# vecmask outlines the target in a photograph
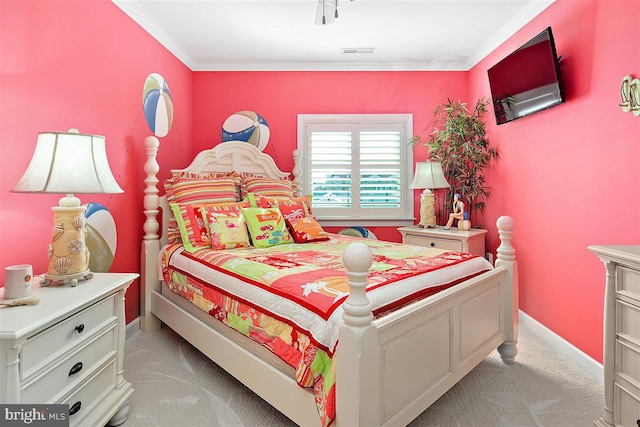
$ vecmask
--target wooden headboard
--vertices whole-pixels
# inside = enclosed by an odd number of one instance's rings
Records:
[[[246,142],[230,141],[221,143],[210,149],[204,150],[197,154],[189,166],[183,169],[171,170],[173,176],[184,173],[204,174],[214,172],[228,172],[249,173],[273,179],[280,179],[292,176],[295,187],[299,189],[301,184],[300,178],[301,174],[300,161],[302,153],[298,150],[293,151],[294,168],[291,173],[281,171],[277,166],[272,157],[262,152],[254,146]],[[159,191],[157,187],[158,182],[157,175],[159,168],[156,158],[159,142],[156,137],[146,137],[145,142],[147,158],[144,169],[147,176],[145,180],[144,211],[147,218],[143,227],[145,232],[144,240],[160,240],[160,246],[167,243],[166,233],[169,220],[172,214],[165,196],[158,196]],[[158,229],[160,225],[157,220],[157,214],[162,211],[162,221],[161,234],[158,236]]]

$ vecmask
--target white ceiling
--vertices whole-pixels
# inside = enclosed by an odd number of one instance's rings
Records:
[[[318,0],[111,0],[194,71],[219,70],[468,70],[556,0],[340,0],[336,22],[324,26],[315,24]],[[342,53],[343,48],[374,48],[374,53]]]

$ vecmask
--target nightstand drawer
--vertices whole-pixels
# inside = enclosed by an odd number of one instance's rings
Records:
[[[616,291],[621,295],[634,299],[637,304],[640,305],[640,271],[639,271],[619,266],[616,269]]]
[[[82,385],[72,394],[59,403],[68,404],[70,409],[70,415],[69,420],[71,426],[79,425],[83,425],[82,421],[101,400],[107,393],[115,388],[116,374],[116,362],[113,361]],[[71,411],[76,411],[72,415]]]
[[[21,354],[21,377],[23,381],[45,366],[55,362],[54,353],[60,353],[64,352],[81,341],[89,337],[102,325],[109,321],[117,322],[116,301],[116,295],[112,295],[107,298],[81,311],[59,323],[29,338],[23,346]]]
[[[640,347],[640,308],[617,299],[616,304],[617,324],[616,331],[618,336],[630,340]]]
[[[86,345],[43,374],[38,376],[23,387],[23,403],[53,403],[62,396],[55,396],[69,391],[94,371],[109,358],[115,358],[117,349],[117,339],[116,323],[95,339],[87,342]]]
[[[455,251],[462,252],[462,244],[460,241],[434,238],[433,237],[417,236],[407,234],[405,239],[405,243],[412,245],[426,247],[432,247],[444,250]]]

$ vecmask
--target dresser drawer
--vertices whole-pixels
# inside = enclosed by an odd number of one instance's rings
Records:
[[[21,354],[21,381],[26,380],[38,370],[55,362],[54,353],[63,353],[83,340],[89,337],[102,325],[109,321],[117,322],[116,301],[116,293],[107,298],[75,314],[28,339],[23,346]]]
[[[426,247],[432,247],[444,250],[455,251],[459,252],[462,251],[462,242],[455,240],[441,239],[432,237],[418,236],[407,234],[405,239],[405,243],[412,245]]]
[[[633,299],[640,305],[640,271],[630,269],[619,265],[616,269],[616,291],[620,294]]]
[[[106,366],[82,385],[71,395],[59,403],[69,404],[70,412],[76,409],[78,410],[69,416],[70,426],[83,425],[87,424],[82,422],[84,417],[91,413],[92,409],[112,390],[115,389],[116,375],[116,360]]]
[[[640,307],[629,304],[623,301],[617,300],[616,305],[617,324],[616,331],[619,337],[630,340],[640,347]]]
[[[640,348],[637,347],[618,340],[616,343],[616,355],[615,368],[616,374],[628,381],[640,389]]]
[[[638,427],[640,419],[640,396],[637,395],[616,383],[615,382],[614,393],[614,423],[616,426],[629,427]]]
[[[85,345],[64,360],[22,387],[22,402],[27,403],[44,403],[55,402],[60,396],[56,396],[75,387],[109,358],[115,358],[117,349],[117,339],[116,323],[114,325],[93,339],[87,341]]]

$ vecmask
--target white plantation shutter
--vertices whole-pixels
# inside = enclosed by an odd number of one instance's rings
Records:
[[[303,152],[303,188],[312,195],[312,206],[314,215],[322,220],[358,219],[383,220],[413,219],[413,192],[407,189],[413,172],[412,149],[408,142],[412,133],[411,115],[299,115],[299,137],[298,146]]]

